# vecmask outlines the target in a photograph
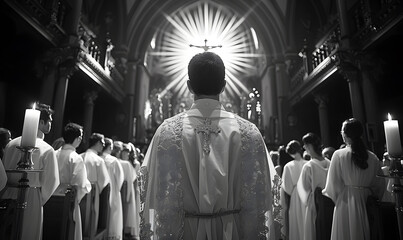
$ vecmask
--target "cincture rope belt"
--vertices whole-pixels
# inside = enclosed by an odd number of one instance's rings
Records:
[[[221,211],[223,212],[213,213],[195,213],[185,212],[185,218],[215,218],[224,216],[234,214],[238,214],[240,211],[240,209],[233,209],[235,210]]]

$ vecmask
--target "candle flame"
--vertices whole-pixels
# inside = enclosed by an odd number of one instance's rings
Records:
[[[391,117],[390,113],[388,113],[388,119],[389,121],[392,120],[392,115]]]
[[[33,105],[33,108],[31,108],[35,110],[36,108],[36,101]]]

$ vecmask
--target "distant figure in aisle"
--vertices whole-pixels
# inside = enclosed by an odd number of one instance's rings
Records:
[[[356,119],[352,118],[344,121],[341,130],[341,134],[346,147],[335,151],[331,161],[325,189],[323,191],[324,194],[332,199],[335,204],[335,209],[333,217],[331,240],[347,240],[370,239],[370,232],[366,206],[367,198],[372,194],[381,199],[385,187],[385,183],[383,179],[375,176],[378,174],[382,174],[381,165],[379,160],[376,155],[367,149],[362,138],[364,131],[362,124]]]
[[[303,145],[306,151],[312,158],[303,166],[297,185],[297,190],[302,203],[304,207],[303,221],[302,224],[304,228],[303,232],[304,234],[304,240],[315,240],[316,238],[316,228],[315,221],[317,214],[315,203],[315,190],[318,186],[321,190],[325,186],[328,169],[331,161],[322,156],[322,150],[323,146],[320,137],[313,133],[307,133],[302,139]]]
[[[285,224],[285,231],[282,232],[288,237],[287,239],[291,240],[302,239],[303,233],[303,213],[305,209],[298,194],[296,187],[299,177],[303,167],[308,161],[302,158],[302,154],[303,150],[299,142],[295,140],[293,140],[288,143],[286,147],[286,151],[294,160],[287,163],[284,167],[282,178],[282,190],[288,195],[284,195],[282,202],[283,207],[285,212],[283,215],[286,220]]]
[[[40,115],[38,127],[36,143],[35,147],[38,148],[33,152],[32,157],[33,165],[34,169],[44,170],[39,173],[39,178],[28,175],[29,183],[30,188],[27,188],[26,195],[26,201],[31,205],[24,210],[22,235],[21,239],[25,240],[38,239],[42,239],[43,210],[43,206],[51,196],[59,184],[59,174],[58,165],[55,152],[51,145],[44,141],[45,135],[49,133],[51,129],[53,111],[49,105],[38,103],[35,108],[40,111]],[[5,169],[16,169],[21,156],[21,151],[17,148],[21,143],[21,137],[17,137],[9,142],[5,149],[3,162]],[[17,199],[18,193],[18,182],[22,176],[13,173],[12,178],[9,174],[9,185],[3,194],[2,199]]]

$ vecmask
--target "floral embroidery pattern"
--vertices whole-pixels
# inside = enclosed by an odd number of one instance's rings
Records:
[[[266,160],[264,143],[259,131],[253,124],[237,116],[237,121],[239,125],[241,136],[241,140],[242,180],[243,184],[242,189],[242,199],[240,216],[245,220],[241,221],[246,224],[241,229],[242,239],[267,239],[269,231],[268,227],[265,224],[268,219],[266,214],[270,213],[271,204],[270,199],[271,195],[270,190],[270,183],[268,187],[265,183],[269,182],[268,175],[269,169]]]

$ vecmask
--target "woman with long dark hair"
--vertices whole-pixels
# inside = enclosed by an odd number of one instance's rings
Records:
[[[341,132],[342,137],[347,147],[335,151],[332,157],[325,188],[322,193],[331,198],[335,204],[335,209],[333,217],[331,240],[339,240],[371,239],[366,207],[367,196],[374,195],[379,198],[382,197],[384,189],[384,180],[375,176],[378,174],[382,174],[381,163],[375,154],[367,149],[362,138],[364,131],[362,124],[356,119],[352,118],[343,122]]]
[[[311,240],[315,240],[316,236],[315,219],[316,219],[315,194],[315,189],[318,187],[322,189],[324,188],[326,181],[327,174],[330,163],[330,161],[322,156],[323,145],[319,136],[313,133],[307,133],[302,137],[303,146],[311,158],[303,167],[297,184],[297,190],[303,206],[303,221],[301,224],[303,227],[303,237],[300,239]]]

